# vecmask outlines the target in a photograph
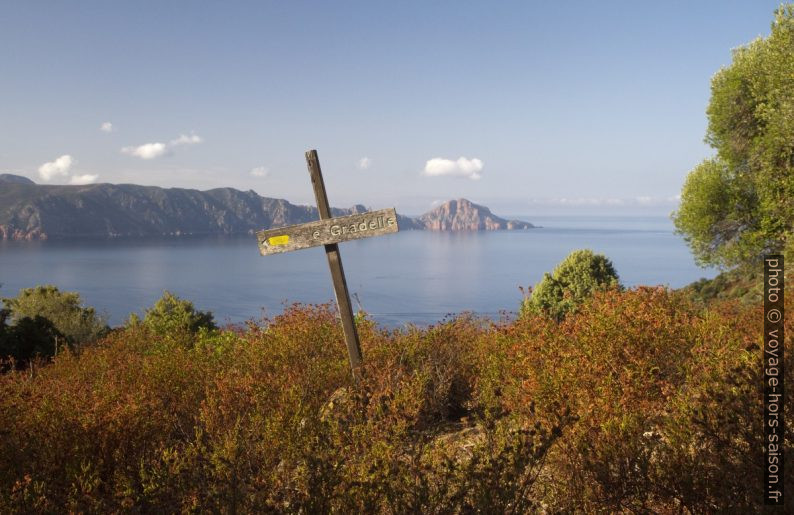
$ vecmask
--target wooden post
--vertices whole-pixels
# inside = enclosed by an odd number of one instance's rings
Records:
[[[338,243],[324,245],[332,278],[337,303],[341,318],[344,335],[354,378],[360,379],[360,367],[362,360],[361,350],[349,294],[344,273]],[[316,199],[320,219],[332,218],[325,188],[318,156],[316,150],[308,150],[305,155]]]
[[[394,208],[390,208],[337,217],[332,217],[316,150],[309,150],[305,155],[317,203],[320,220],[283,227],[264,229],[256,233],[260,254],[264,256],[308,248],[321,245],[325,247],[336,298],[353,375],[356,380],[360,379],[362,357],[349,294],[344,273],[338,243],[394,233],[399,231],[398,216]]]

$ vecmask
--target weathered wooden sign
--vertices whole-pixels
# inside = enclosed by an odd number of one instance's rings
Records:
[[[397,216],[394,208],[347,216],[332,218],[323,180],[318,156],[316,150],[310,150],[305,154],[321,220],[287,227],[259,231],[257,235],[260,252],[263,256],[317,246],[324,245],[330,269],[353,375],[358,379],[362,357],[349,294],[343,269],[338,243],[346,241],[398,232]]]
[[[397,216],[394,207],[381,210],[358,214],[333,218],[279,228],[259,231],[257,235],[261,255],[266,255],[292,251],[310,247],[347,241],[398,232]]]

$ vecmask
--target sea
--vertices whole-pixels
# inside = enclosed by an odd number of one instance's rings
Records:
[[[542,227],[528,230],[461,233],[410,231],[340,244],[343,265],[354,308],[363,310],[383,327],[425,326],[466,311],[493,319],[515,316],[527,287],[533,286],[572,250],[587,248],[606,255],[613,263],[624,286],[661,285],[677,288],[703,277],[712,278],[718,271],[698,267],[683,239],[674,233],[672,222],[665,216],[565,216],[514,216]],[[121,325],[131,312],[140,314],[167,290],[194,303],[198,309],[211,311],[221,325],[272,317],[292,303],[333,303],[334,293],[323,247],[261,257],[254,236],[183,237],[94,240],[0,241],[0,297],[13,297],[23,288],[50,283],[65,291],[78,291],[84,303],[106,316],[110,325]]]

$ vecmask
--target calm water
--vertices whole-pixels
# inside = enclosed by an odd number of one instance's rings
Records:
[[[701,277],[713,277],[716,272],[696,267],[686,244],[674,234],[671,222],[663,217],[528,217],[541,229],[460,234],[409,231],[340,245],[349,288],[363,308],[382,324],[392,326],[412,322],[420,324],[436,322],[447,314],[470,311],[497,318],[501,310],[516,312],[522,298],[518,287],[534,284],[571,251],[583,247],[606,254],[614,263],[623,283],[629,286],[662,284],[677,288]],[[211,238],[140,239],[119,241],[0,242],[0,296],[15,296],[20,288],[53,283],[63,290],[79,291],[86,303],[109,316],[111,325],[120,323],[131,313],[153,304],[166,289],[193,301],[199,309],[211,310],[219,322],[237,322],[281,312],[285,302],[323,303],[334,299],[328,268],[322,247],[261,258],[254,237],[215,237]]]

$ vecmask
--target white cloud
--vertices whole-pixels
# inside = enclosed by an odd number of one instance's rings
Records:
[[[255,177],[263,177],[261,178],[268,176],[269,172],[268,168],[264,166],[260,166],[254,168],[250,170],[250,175],[251,175]]]
[[[193,133],[189,135],[181,134],[179,137],[170,141],[170,146],[189,145],[197,144],[202,142],[203,140],[201,137]]]
[[[73,158],[69,155],[62,155],[52,162],[48,162],[41,165],[38,170],[40,176],[43,180],[48,181],[53,177],[57,175],[67,175],[73,163]]]
[[[372,162],[370,158],[366,157],[362,157],[358,162],[358,168],[362,170],[366,170],[367,169],[371,166]]]
[[[465,157],[461,157],[455,160],[440,158],[434,158],[427,161],[423,173],[427,176],[450,176],[465,177],[473,180],[477,180],[481,178],[481,172],[483,168],[483,162],[478,158],[469,159]]]
[[[151,143],[147,143],[136,147],[132,146],[125,147],[121,149],[122,153],[147,160],[156,158],[166,154],[169,149],[174,147],[186,145],[194,145],[202,142],[204,140],[201,137],[193,133],[189,135],[181,134],[180,136],[172,140],[167,144],[159,142]]]
[[[128,155],[138,157],[145,160],[153,159],[166,153],[166,146],[164,143],[156,142],[154,143],[148,143],[135,147],[130,146],[122,148],[121,152]]]
[[[69,184],[76,185],[84,185],[93,183],[100,177],[96,174],[85,174],[83,175],[73,175],[70,179]]]
[[[113,132],[114,128],[112,123],[108,121],[104,122],[100,125],[100,131],[108,133]]]

